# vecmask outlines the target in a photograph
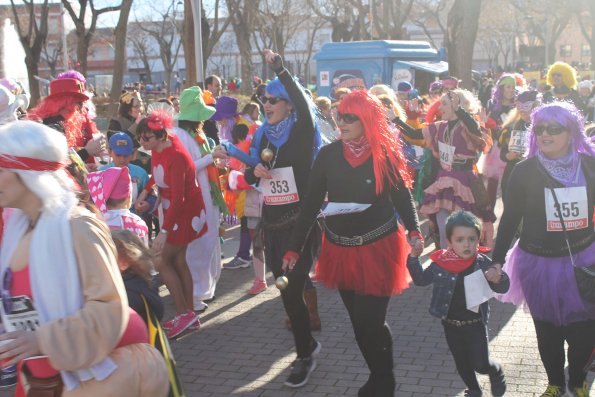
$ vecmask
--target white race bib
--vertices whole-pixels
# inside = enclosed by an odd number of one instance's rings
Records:
[[[559,188],[554,189],[557,198],[560,205],[560,209],[566,230],[573,230],[587,228],[589,224],[588,199],[586,189],[583,185],[579,187]],[[545,188],[545,200],[547,223],[547,231],[561,231],[563,230],[553,196],[549,188]]]
[[[526,130],[512,130],[510,136],[508,147],[509,151],[518,153],[522,155],[526,149],[526,136],[527,138]]]
[[[264,203],[268,205],[281,205],[298,202],[299,200],[295,179],[292,166],[268,170],[272,177],[272,179],[261,179],[260,182],[264,198]]]
[[[450,171],[453,163],[455,151],[455,147],[443,142],[438,141],[439,152],[440,158],[440,163],[443,169]]]

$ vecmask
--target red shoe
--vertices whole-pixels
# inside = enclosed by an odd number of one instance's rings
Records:
[[[182,333],[191,326],[199,320],[197,315],[192,311],[188,311],[187,313],[177,316],[177,320],[172,328],[167,332],[167,336],[169,339],[173,339]]]
[[[179,316],[176,316],[170,320],[163,323],[162,324],[162,328],[166,331],[168,331],[172,329],[177,321]]]
[[[255,278],[253,282],[252,287],[249,289],[248,294],[252,295],[256,295],[262,292],[267,289],[267,284],[265,280],[261,280],[257,278]]]

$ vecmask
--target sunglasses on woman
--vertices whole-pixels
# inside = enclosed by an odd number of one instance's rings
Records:
[[[533,129],[535,135],[539,136],[543,135],[544,132],[547,131],[548,135],[553,136],[559,135],[566,131],[567,129],[561,126],[557,125],[536,125]]]
[[[271,105],[275,105],[276,104],[283,99],[279,97],[271,97],[261,96],[260,99],[263,104],[266,104],[268,101]]]
[[[340,122],[341,120],[347,124],[352,124],[360,120],[359,117],[353,114],[345,113],[337,113],[337,122]]]

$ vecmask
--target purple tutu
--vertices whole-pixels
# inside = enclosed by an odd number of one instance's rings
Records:
[[[578,291],[573,266],[569,257],[560,257],[554,258],[537,256],[526,252],[519,247],[517,242],[507,255],[503,270],[510,276],[510,290],[505,294],[496,296],[498,300],[522,306],[529,311],[533,318],[537,320],[550,322],[557,326],[565,325],[576,322],[595,319],[595,306],[582,300]],[[584,267],[593,265],[595,261],[595,242],[587,248],[573,255],[575,266]]]

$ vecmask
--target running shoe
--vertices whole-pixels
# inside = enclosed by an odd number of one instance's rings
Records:
[[[178,336],[195,323],[199,320],[198,316],[192,311],[188,311],[188,312],[178,316],[178,320],[176,321],[174,325],[167,333],[167,338],[172,339]]]
[[[225,269],[233,269],[246,268],[250,266],[251,262],[250,260],[241,258],[237,256],[229,262],[223,265],[224,270]]]
[[[252,287],[248,290],[248,294],[252,295],[256,295],[262,292],[267,289],[267,284],[265,280],[261,280],[257,278],[255,278],[253,282]]]

